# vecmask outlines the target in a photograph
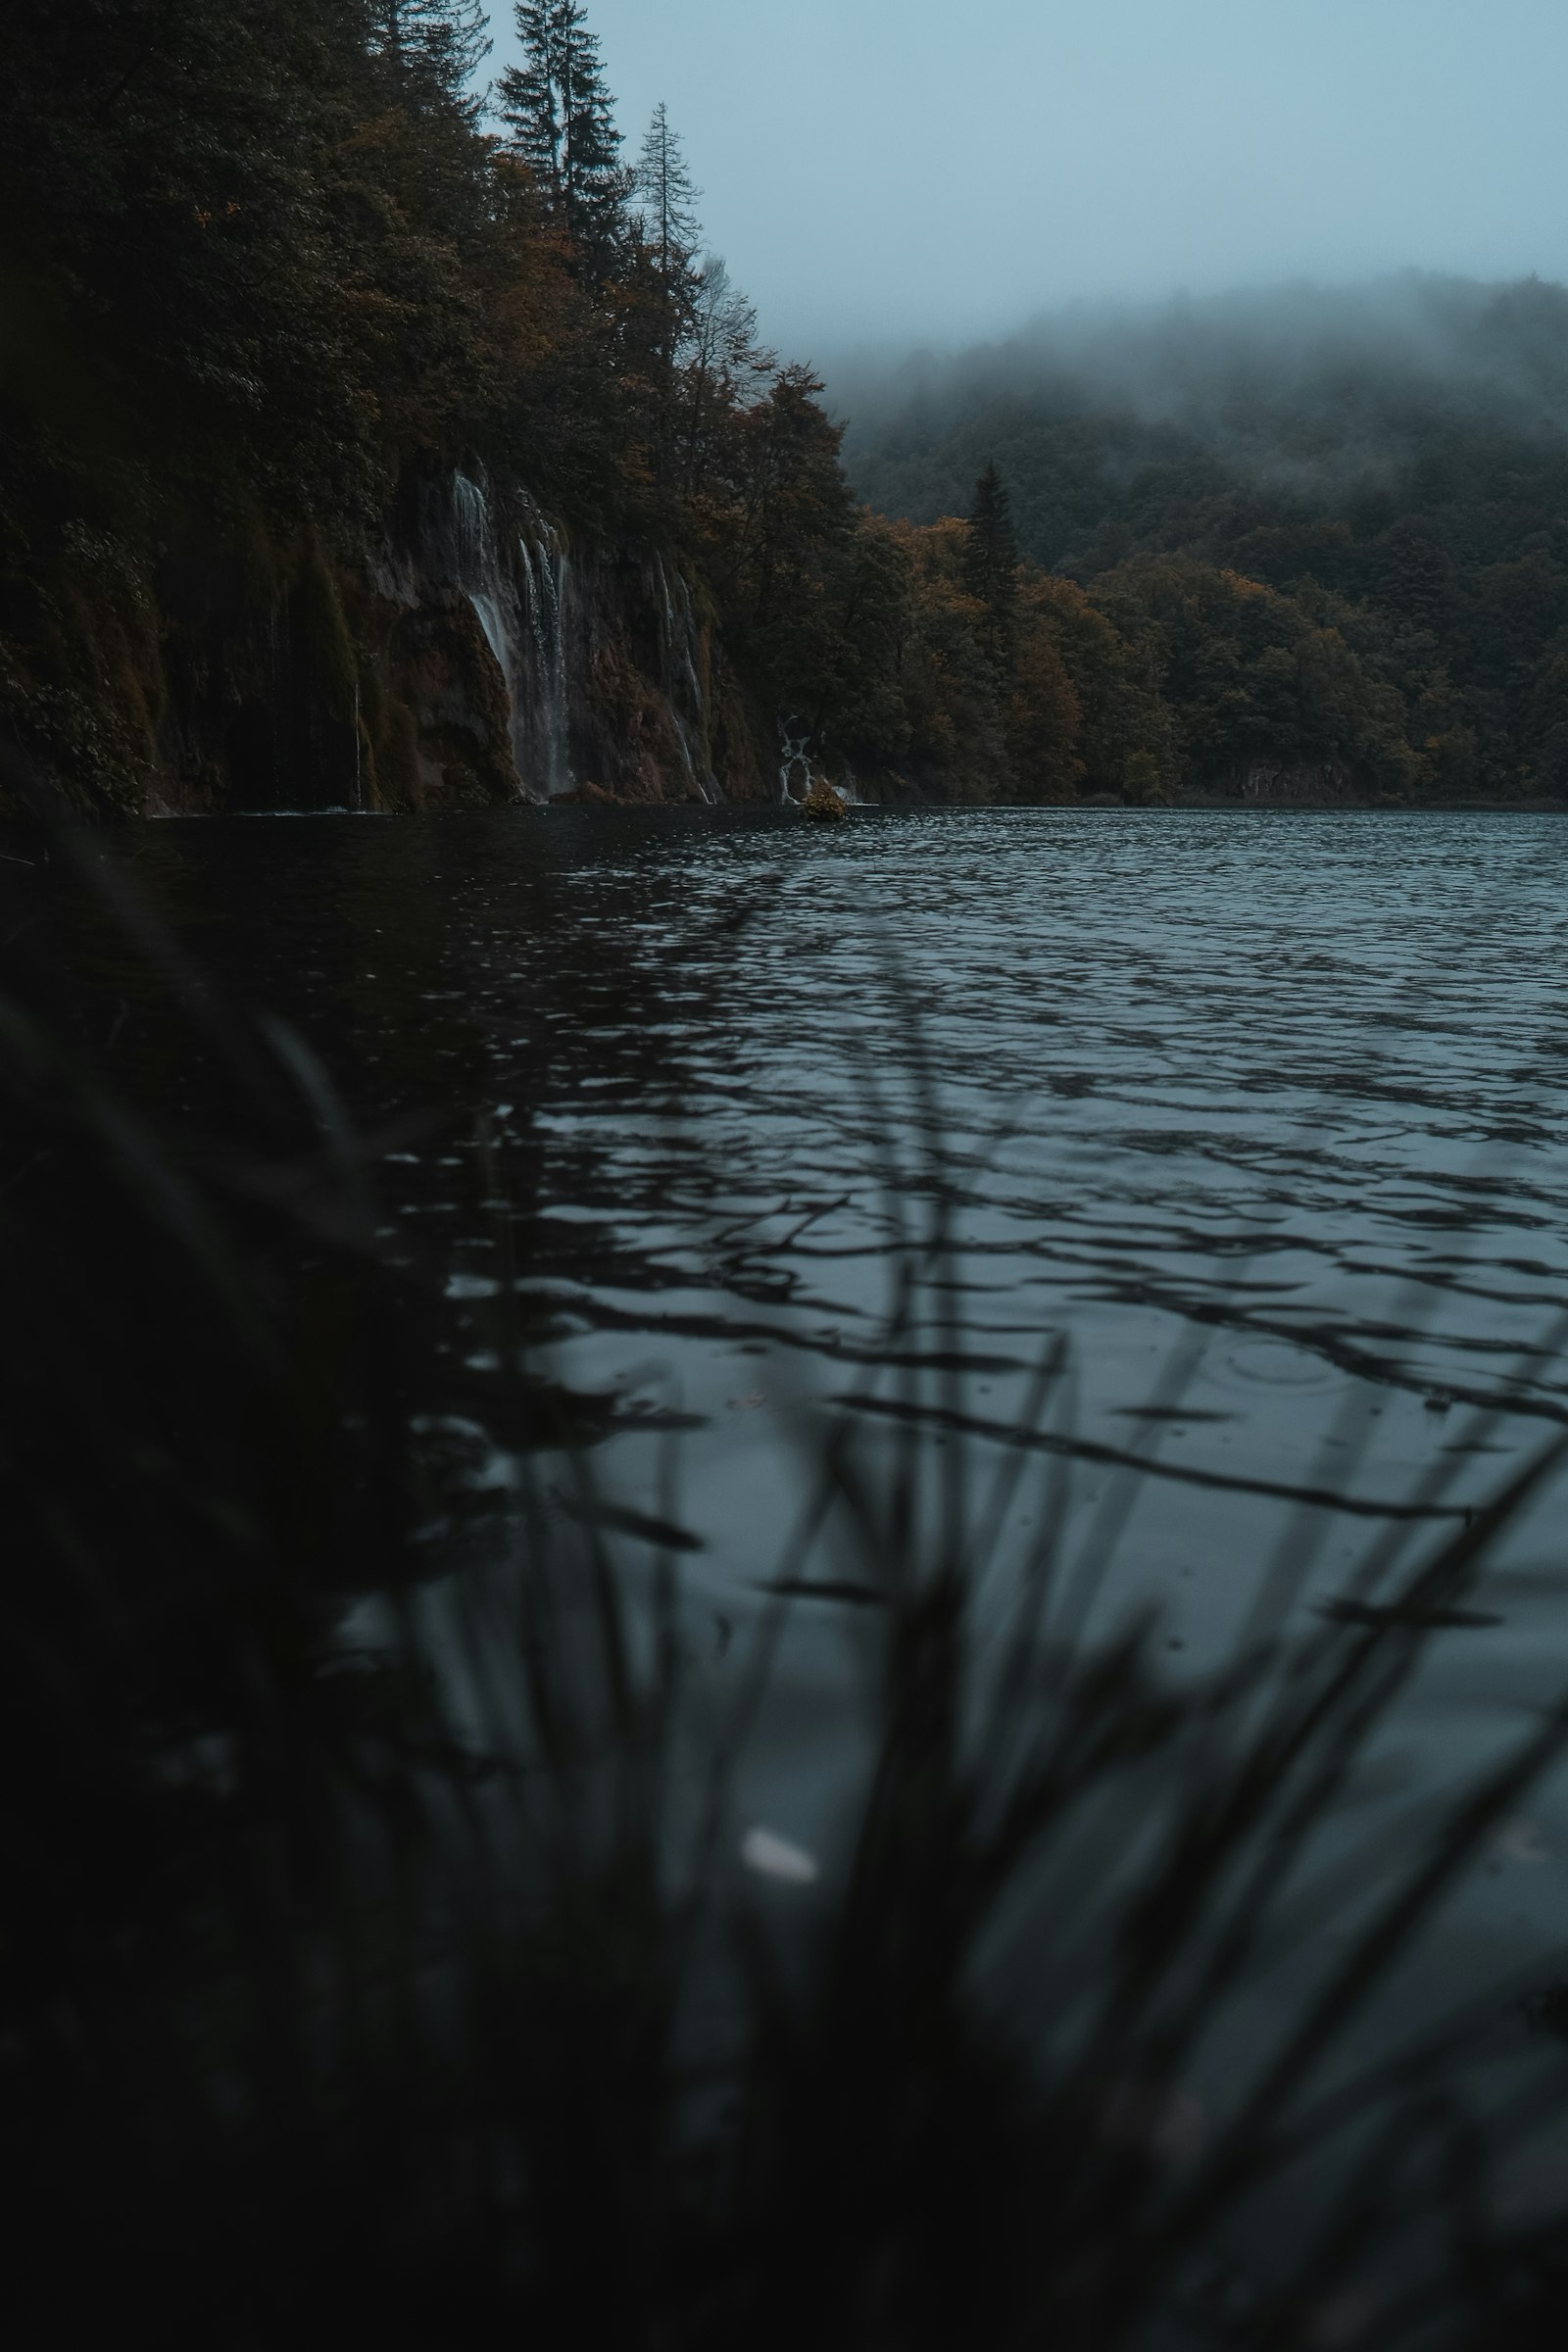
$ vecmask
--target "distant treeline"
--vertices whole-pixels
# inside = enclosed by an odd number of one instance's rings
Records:
[[[956,527],[941,517],[970,513],[974,476],[995,460],[1025,558],[1011,691],[997,707],[1019,792],[1097,792],[1322,788],[1408,798],[1557,794],[1568,784],[1568,292],[1534,279],[1501,288],[1409,278],[1348,295],[1296,294],[1176,306],[1144,318],[1061,318],[1008,344],[834,388],[853,413],[848,454],[854,483],[878,510],[906,518],[903,537],[926,582],[952,577]]]

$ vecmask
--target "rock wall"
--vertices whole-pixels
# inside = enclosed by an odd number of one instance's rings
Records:
[[[18,732],[78,804],[151,813],[230,809],[412,809],[567,800],[662,803],[770,800],[779,792],[772,724],[753,708],[726,662],[701,589],[661,550],[568,535],[517,483],[494,484],[474,466],[408,478],[374,541],[347,559],[307,533],[279,546],[256,518],[212,529],[193,521],[147,566],[112,543],[64,551],[39,580],[35,609],[0,649],[5,702]]]

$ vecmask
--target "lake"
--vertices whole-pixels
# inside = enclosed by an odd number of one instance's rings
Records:
[[[658,1380],[745,1452],[773,1404],[836,1385],[878,1329],[896,1217],[938,1172],[959,1201],[965,1329],[990,1356],[1030,1359],[1048,1331],[1071,1337],[1084,1436],[1124,1448],[1182,1330],[1206,1334],[1202,1358],[1164,1439],[1169,1511],[1247,1482],[1303,1486],[1353,1393],[1384,1425],[1351,1493],[1370,1503],[1445,1450],[1463,1403],[1501,1400],[1500,1449],[1531,1443],[1568,1413],[1563,1359],[1530,1355],[1568,1304],[1567,830],[1552,816],[1052,811],[862,812],[841,829],[726,812],[502,812],[435,821],[292,818],[165,822],[134,837],[133,866],[199,957],[227,987],[293,1021],[322,1055],[362,1123],[432,1102],[486,1111],[514,1146],[530,1265],[555,1299],[562,1364],[585,1384]],[[386,1211],[440,1247],[458,1298],[486,1282],[493,1231],[468,1176],[471,1135],[383,1162]],[[974,1410],[1005,1424],[1012,1398],[1001,1371],[973,1384]]]
[[[959,1249],[896,1351],[927,1360],[915,1407],[934,1445],[965,1428],[980,1458],[1007,1446],[1043,1348],[1068,1349],[1046,1437],[1071,1464],[1064,1542],[1099,1549],[1094,1623],[1152,1599],[1174,1675],[1216,1656],[1287,1529],[1307,1530],[1308,1567],[1294,1607],[1304,1626],[1386,1535],[1419,1548],[1474,1507],[1568,1419],[1568,1039],[1562,956],[1568,920],[1568,827],[1532,814],[1040,810],[858,811],[832,828],[778,812],[515,810],[427,820],[292,816],[159,822],[129,837],[130,866],[198,957],[236,994],[290,1020],[321,1055],[362,1126],[436,1104],[456,1113],[438,1135],[400,1140],[381,1160],[384,1240],[442,1285],[451,1318],[452,1414],[482,1456],[501,1264],[516,1250],[541,1365],[609,1417],[598,1475],[629,1506],[657,1505],[668,1428],[679,1427],[679,1515],[703,1542],[688,1570],[694,1611],[725,1640],[756,1606],[799,1501],[812,1410],[841,1396],[869,1430],[897,1425],[895,1391],[872,1385],[898,1268],[943,1196]],[[1472,1622],[1441,1632],[1385,1771],[1385,1797],[1446,1787],[1568,1685],[1557,1487],[1508,1533]],[[1529,1955],[1568,1936],[1568,1807],[1548,1792],[1508,1825],[1447,1924],[1442,1974]],[[770,1819],[808,1846],[831,1837],[841,1610],[806,1604],[762,1759]],[[180,1066],[161,1083],[199,1106],[201,1071]]]

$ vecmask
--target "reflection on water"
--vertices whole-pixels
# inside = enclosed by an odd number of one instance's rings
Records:
[[[1198,1319],[1214,1337],[1167,1444],[1172,1468],[1298,1479],[1350,1388],[1383,1419],[1365,1493],[1444,1447],[1456,1404],[1507,1397],[1507,1443],[1565,1411],[1563,1361],[1529,1355],[1568,1300],[1563,1134],[1568,1069],[1558,951],[1568,916],[1568,836],[1553,818],[1314,813],[1271,816],[1048,811],[868,815],[827,838],[780,819],[509,812],[425,823],[290,820],[169,823],[142,837],[137,863],[207,962],[302,1024],[368,1118],[420,1100],[485,1104],[500,1122],[532,1264],[546,1279],[585,1372],[622,1376],[650,1339],[697,1410],[724,1414],[770,1380],[733,1377],[723,1348],[764,1348],[790,1392],[873,1343],[895,1219],[881,1151],[890,1112],[906,1144],[932,1117],[910,1089],[912,1007],[931,1063],[948,1179],[963,1193],[969,1341],[1006,1359],[1065,1321],[1080,1355],[1086,1430],[1141,1403],[1177,1326]],[[442,1235],[458,1296],[484,1279],[489,1249],[463,1137],[386,1163],[388,1208]],[[1010,1397],[999,1365],[987,1410],[1004,1421]]]
[[[608,1476],[634,1508],[654,1494],[653,1424],[689,1420],[685,1512],[707,1544],[690,1573],[724,1625],[769,1576],[799,1478],[790,1415],[803,1398],[850,1391],[877,1352],[891,1267],[940,1171],[961,1202],[956,1327],[914,1335],[917,1349],[963,1354],[962,1380],[927,1416],[1005,1435],[1019,1420],[1029,1367],[1054,1333],[1071,1339],[1075,1402],[1040,1442],[1075,1456],[1068,1538],[1096,1530],[1129,1461],[1149,1469],[1119,1527],[1101,1608],[1157,1592],[1175,1652],[1200,1660],[1238,1623],[1294,1497],[1313,1500],[1318,1543],[1300,1612],[1330,1604],[1375,1532],[1450,1525],[1568,1414],[1568,1371],[1553,1329],[1568,1305],[1568,1051],[1559,952],[1568,916],[1568,834],[1554,818],[1459,814],[968,811],[864,814],[825,833],[779,815],[507,811],[440,820],[174,821],[137,836],[135,865],[199,956],[239,991],[299,1023],[368,1121],[433,1102],[485,1110],[502,1149],[493,1163],[466,1121],[383,1162],[388,1234],[436,1256],[453,1311],[453,1382],[481,1420],[506,1245],[525,1267],[565,1384],[617,1399]],[[1482,1608],[1442,1633],[1420,1717],[1451,1756],[1478,1753],[1568,1674],[1549,1494],[1513,1536]],[[1531,1820],[1494,1855],[1491,1905],[1530,1935],[1562,1926],[1560,1828]],[[830,1668],[803,1632],[796,1696]],[[124,1049],[158,1071],[158,1038],[131,1020]],[[201,1073],[162,1068],[158,1081],[199,1100]],[[781,1828],[814,1842],[807,1796]]]

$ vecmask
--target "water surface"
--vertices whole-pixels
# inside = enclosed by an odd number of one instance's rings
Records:
[[[1430,1542],[1568,1419],[1560,1320],[1568,1308],[1568,1041],[1561,956],[1568,915],[1568,831],[1557,818],[1454,812],[870,811],[819,830],[781,813],[514,811],[431,820],[287,818],[165,822],[135,837],[135,868],[197,954],[238,992],[293,1020],[334,1071],[363,1123],[434,1102],[461,1106],[448,1130],[381,1163],[387,1243],[435,1267],[451,1303],[455,1393],[482,1427],[501,1262],[514,1245],[557,1378],[615,1401],[602,1476],[632,1503],[656,1495],[661,1423],[685,1421],[680,1507],[707,1546],[690,1565],[698,1605],[726,1626],[751,1608],[802,1491],[801,1401],[860,1391],[880,1351],[898,1252],[947,1192],[964,1254],[906,1351],[964,1363],[923,1400],[933,1440],[958,1419],[1008,1440],[1040,1350],[1064,1335],[1073,1377],[1054,1407],[1053,1442],[1075,1450],[1068,1541],[1099,1543],[1128,1456],[1145,1467],[1100,1582],[1101,1622],[1152,1595],[1174,1671],[1209,1655],[1234,1628],[1295,1509],[1309,1509],[1312,1565],[1296,1606],[1304,1624],[1389,1529]],[[1568,1682],[1556,1493],[1510,1535],[1474,1624],[1440,1635],[1396,1766],[1405,1787],[1468,1768]],[[1451,1929],[1527,1948],[1568,1931],[1568,1816],[1547,1797],[1507,1832]],[[831,1776],[814,1769],[835,1705],[832,1610],[812,1608],[785,1681],[795,1712],[773,1809],[788,1832],[816,1837]],[[199,1070],[165,1076],[199,1100]]]
[[[861,815],[841,829],[714,813],[508,812],[428,822],[286,818],[166,823],[141,835],[136,863],[201,956],[236,988],[295,1019],[338,1075],[363,1120],[430,1100],[486,1108],[525,1150],[529,1257],[550,1279],[583,1372],[623,1373],[654,1336],[695,1412],[725,1410],[724,1344],[765,1347],[772,1379],[827,1386],[876,1332],[894,1218],[885,1154],[891,1142],[911,1195],[927,1190],[934,1156],[963,1202],[966,1329],[994,1353],[1029,1355],[1047,1330],[1071,1331],[1087,1430],[1114,1446],[1184,1323],[1211,1334],[1190,1405],[1167,1439],[1172,1470],[1299,1484],[1347,1388],[1363,1390],[1386,1471],[1432,1458],[1463,1400],[1504,1399],[1509,1446],[1562,1419],[1568,1389],[1561,1356],[1530,1357],[1567,1302],[1568,1082],[1561,950],[1568,913],[1568,832],[1550,816],[952,810]],[[388,1211],[440,1235],[456,1277],[483,1281],[491,1236],[465,1164],[466,1136],[384,1166]]]

